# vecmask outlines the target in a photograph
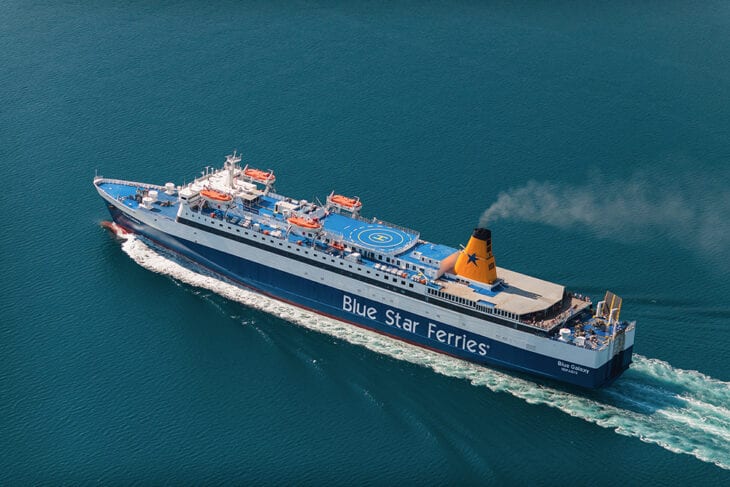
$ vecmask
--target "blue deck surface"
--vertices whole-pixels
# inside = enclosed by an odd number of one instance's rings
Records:
[[[491,297],[495,297],[500,292],[497,290],[491,289],[481,286],[472,283],[468,285],[468,287],[474,290],[478,293]]]
[[[421,256],[427,259],[430,259],[435,262],[439,262],[456,252],[457,249],[444,245],[427,242],[421,242],[414,246],[407,254],[400,257],[403,260],[419,266],[425,266],[426,264],[418,257],[414,256],[414,253],[419,252]]]
[[[137,186],[125,184],[113,183],[103,183],[99,185],[102,190],[114,198],[123,202],[124,205],[133,209],[137,209],[140,205],[134,198],[137,190]],[[175,217],[178,209],[177,204],[178,199],[177,194],[171,196],[166,194],[162,191],[158,191],[158,201],[155,203],[150,211],[157,212],[171,218]],[[170,206],[163,206],[159,204],[162,202],[170,202]]]
[[[417,240],[417,236],[399,229],[375,222],[365,222],[337,214],[330,214],[323,222],[326,230],[341,234],[343,238],[352,244],[377,252],[390,253],[396,253],[404,251]]]
[[[324,229],[340,236],[346,243],[379,253],[394,255],[404,253],[400,258],[405,261],[422,266],[429,266],[421,260],[413,256],[413,251],[418,251],[426,258],[437,262],[454,253],[456,249],[443,245],[421,242],[417,243],[418,234],[378,222],[364,221],[336,213],[332,213],[322,220]],[[104,182],[98,186],[108,194],[130,208],[137,209],[140,205],[134,198],[138,188],[133,184],[125,184],[114,182]],[[177,213],[177,194],[170,196],[158,190],[158,199],[149,210],[174,219]],[[261,205],[256,208],[258,214],[265,215],[283,223],[287,220],[282,214],[273,212],[274,200],[263,196],[260,200]],[[227,214],[222,209],[206,211],[214,212],[217,218],[228,218],[229,223],[240,224],[241,216]],[[309,240],[293,234],[288,236],[288,240],[299,244]],[[262,223],[262,229],[272,231],[277,229]],[[416,274],[408,271],[407,275]],[[364,261],[365,265],[371,264]],[[169,206],[163,204],[169,202]]]
[[[131,185],[112,183],[103,183],[98,186],[106,192],[106,193],[115,198],[126,197],[134,195],[136,191],[136,187]]]
[[[452,254],[458,250],[456,249],[445,245],[432,243],[428,242],[423,242],[418,245],[414,250],[420,252],[423,256],[439,261],[444,259]]]

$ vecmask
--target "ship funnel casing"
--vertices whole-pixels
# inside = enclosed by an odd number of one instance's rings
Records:
[[[460,276],[475,281],[491,284],[497,280],[496,266],[494,257],[492,253],[492,249],[491,230],[484,228],[476,228],[473,233],[467,245],[458,257],[454,267],[455,273]]]
[[[491,244],[491,232],[489,229],[485,228],[475,228],[472,237],[477,239],[486,241]]]

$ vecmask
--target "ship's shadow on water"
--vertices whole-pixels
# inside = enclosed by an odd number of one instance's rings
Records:
[[[374,352],[431,369],[440,374],[468,381],[475,386],[485,387],[494,392],[504,392],[532,404],[547,406],[626,436],[630,436],[677,453],[686,454],[730,471],[730,384],[710,377],[697,371],[678,369],[663,361],[634,354],[634,364],[610,386],[596,391],[580,389],[525,375],[481,366],[426,350],[371,332],[311,313],[249,291],[177,255],[135,236],[124,236],[122,248],[137,263],[148,270],[171,277],[176,284],[207,290],[199,295],[208,300],[213,300],[221,313],[231,316],[240,314],[230,303],[240,303],[262,313],[275,316],[295,324],[366,348]]]

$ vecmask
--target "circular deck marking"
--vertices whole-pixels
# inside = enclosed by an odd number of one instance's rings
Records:
[[[384,250],[397,248],[404,245],[410,240],[409,235],[399,230],[374,224],[354,229],[350,235],[352,240],[360,244],[371,248]]]

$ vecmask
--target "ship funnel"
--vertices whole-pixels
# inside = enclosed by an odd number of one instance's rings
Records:
[[[462,277],[476,281],[491,284],[497,280],[495,261],[492,251],[491,231],[485,228],[476,228],[473,233],[465,249],[461,252],[456,261],[454,269],[456,274]]]

